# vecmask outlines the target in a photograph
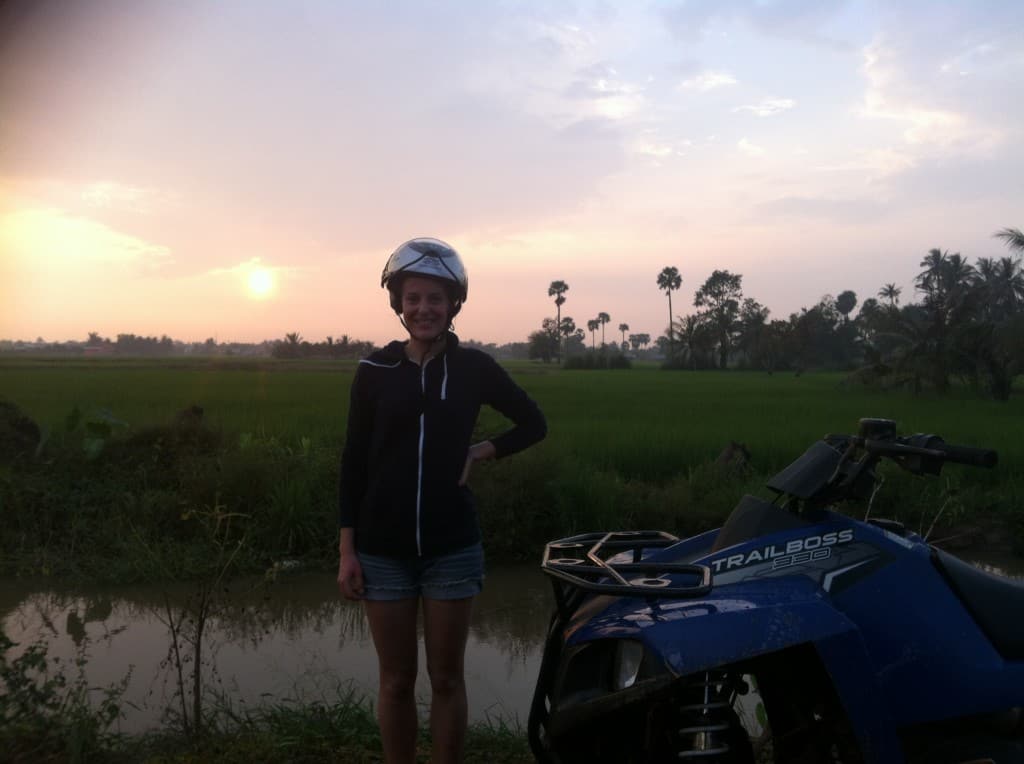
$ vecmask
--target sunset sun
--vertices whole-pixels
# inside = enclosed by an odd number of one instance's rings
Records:
[[[251,270],[248,276],[247,283],[248,292],[251,297],[255,299],[263,299],[269,296],[273,292],[275,284],[274,276],[271,270],[266,268],[259,267]]]

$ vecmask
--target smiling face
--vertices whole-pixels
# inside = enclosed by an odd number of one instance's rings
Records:
[[[401,293],[402,317],[413,340],[428,343],[432,342],[448,328],[453,307],[446,288],[439,280],[417,276],[409,276],[402,280]]]

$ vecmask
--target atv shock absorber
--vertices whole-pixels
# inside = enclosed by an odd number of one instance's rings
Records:
[[[732,750],[729,740],[732,736],[733,716],[728,678],[723,672],[708,672],[699,677],[695,676],[689,685],[680,708],[678,735],[680,744],[677,759],[684,761],[725,761]]]

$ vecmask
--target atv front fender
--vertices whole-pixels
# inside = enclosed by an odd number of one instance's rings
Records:
[[[597,598],[582,607],[567,630],[567,647],[599,639],[637,639],[675,675],[684,676],[749,661],[797,646],[813,647],[842,704],[867,761],[900,761],[899,743],[888,722],[888,714],[876,680],[876,674],[857,626],[839,611],[810,579],[800,576],[774,579],[767,593],[763,584],[734,584],[720,587],[698,599]],[[601,601],[606,607],[598,614],[594,613]]]
[[[706,595],[696,599],[618,598],[599,597],[582,606],[567,629],[567,646],[602,638],[639,640],[675,674],[684,675],[726,664],[730,664],[797,645],[816,642],[858,630],[856,625],[835,608],[810,579],[800,576],[774,579],[769,590],[762,584],[739,583],[716,588]]]

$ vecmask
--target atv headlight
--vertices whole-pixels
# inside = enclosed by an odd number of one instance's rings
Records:
[[[634,639],[600,639],[566,650],[552,694],[552,711],[564,712],[571,708],[579,708],[617,696],[622,693],[634,699],[640,698],[647,692],[657,691],[674,677],[665,665],[646,649],[641,641]]]
[[[644,648],[641,642],[630,640],[619,640],[616,649],[613,667],[613,689],[617,691],[630,687],[636,682],[644,659]]]

